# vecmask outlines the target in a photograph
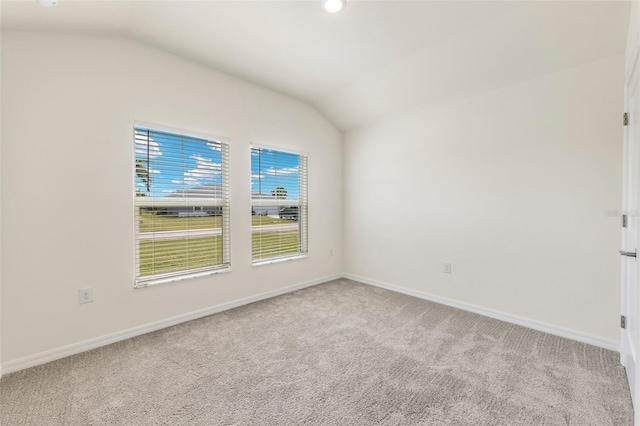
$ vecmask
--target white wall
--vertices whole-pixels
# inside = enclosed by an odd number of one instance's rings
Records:
[[[620,217],[605,217],[604,210],[621,208],[622,131],[624,56],[618,55],[469,98],[432,110],[414,111],[344,136],[344,241],[346,273],[559,326],[604,339],[619,341],[620,289]],[[442,274],[442,262],[452,262],[452,275]]]
[[[630,78],[632,62],[633,56],[637,46],[640,44],[640,2],[636,1],[631,1],[629,16],[628,32],[627,37],[625,53],[625,63],[626,79]]]
[[[1,142],[2,138],[2,134],[1,130],[2,126],[1,100],[0,103],[0,366],[2,362],[2,332],[1,334],[2,326],[2,280],[1,282],[2,275],[2,265],[1,258],[2,260],[1,249],[2,246],[1,241],[2,241],[1,210],[2,201],[1,190],[2,186],[1,181],[1,166],[2,162],[1,158],[2,144]],[[1,81],[2,77],[0,72],[0,100],[1,98],[2,86]],[[0,70],[2,69],[2,56],[0,52]],[[2,37],[0,32],[0,46],[2,46]],[[2,377],[2,371],[0,367],[0,378]],[[1,10],[2,6],[0,3],[0,17],[1,15]]]
[[[126,39],[33,33],[7,32],[2,34],[2,267],[2,364],[66,345],[252,295],[340,273],[342,269],[341,134],[313,109],[305,104]],[[133,119],[231,138],[232,273],[134,290],[132,140]],[[251,264],[250,153],[250,141],[308,152],[310,221],[308,259],[252,268]],[[95,303],[78,305],[77,289],[93,286]]]
[[[619,55],[453,103],[434,110],[416,111],[346,135],[342,152],[339,133],[314,110],[302,103],[126,39],[3,31],[1,74],[2,140],[1,177],[2,257],[0,307],[3,364],[103,335],[256,294],[342,272],[342,217],[344,212],[344,270],[349,273],[565,327],[618,341],[619,292],[619,218],[604,216],[604,210],[620,208],[623,57]],[[133,225],[131,124],[134,120],[231,137],[232,235],[232,273],[137,290],[133,289]],[[252,141],[310,153],[310,255],[306,260],[253,268],[250,260],[249,145]],[[78,305],[77,288],[94,287],[95,303]],[[440,273],[444,261],[453,261],[453,275]]]

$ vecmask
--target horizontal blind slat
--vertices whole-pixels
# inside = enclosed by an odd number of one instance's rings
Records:
[[[217,140],[138,127],[134,127],[135,186],[136,196],[134,200],[136,248],[135,252],[136,272],[136,283],[146,283],[155,280],[218,269],[229,265],[229,253],[230,249],[228,144]]]
[[[251,186],[252,196],[251,203],[254,214],[259,215],[265,215],[289,219],[296,223],[295,228],[285,227],[278,229],[268,229],[268,226],[253,226],[252,231],[252,258],[254,262],[285,257],[297,256],[306,252],[306,244],[307,232],[301,228],[307,224],[307,188],[306,156],[267,148],[251,147]]]

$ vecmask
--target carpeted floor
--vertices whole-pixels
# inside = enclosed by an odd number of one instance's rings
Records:
[[[4,377],[0,381],[0,422],[3,426],[26,425],[399,425],[632,425],[632,407],[623,368],[619,364],[616,353],[385,290],[345,280],[338,280],[152,333]]]

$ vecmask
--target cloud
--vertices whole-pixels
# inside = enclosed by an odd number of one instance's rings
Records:
[[[211,159],[197,155],[190,157],[196,160],[196,168],[183,172],[183,180],[186,185],[193,186],[201,185],[205,181],[212,180],[221,174],[223,164],[215,162]]]
[[[214,151],[219,152],[221,151],[221,147],[219,142],[207,142],[207,146],[208,146]]]
[[[154,158],[162,155],[162,153],[157,142],[150,138],[145,134],[139,133],[135,133],[135,155],[146,157],[148,152],[150,158]]]
[[[258,182],[254,180],[259,180],[264,178],[265,176],[261,174],[251,174],[251,184],[252,186],[257,184]]]
[[[298,173],[298,167],[294,167],[290,168],[274,169],[272,168],[264,171],[265,176],[266,175],[273,176],[286,175],[291,174]]]

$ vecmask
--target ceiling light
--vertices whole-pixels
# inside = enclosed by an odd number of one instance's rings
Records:
[[[46,7],[48,8],[57,6],[58,4],[58,0],[38,0],[38,2],[41,6]]]
[[[346,0],[322,0],[321,3],[322,8],[326,11],[330,13],[336,13],[343,9],[346,3]]]

